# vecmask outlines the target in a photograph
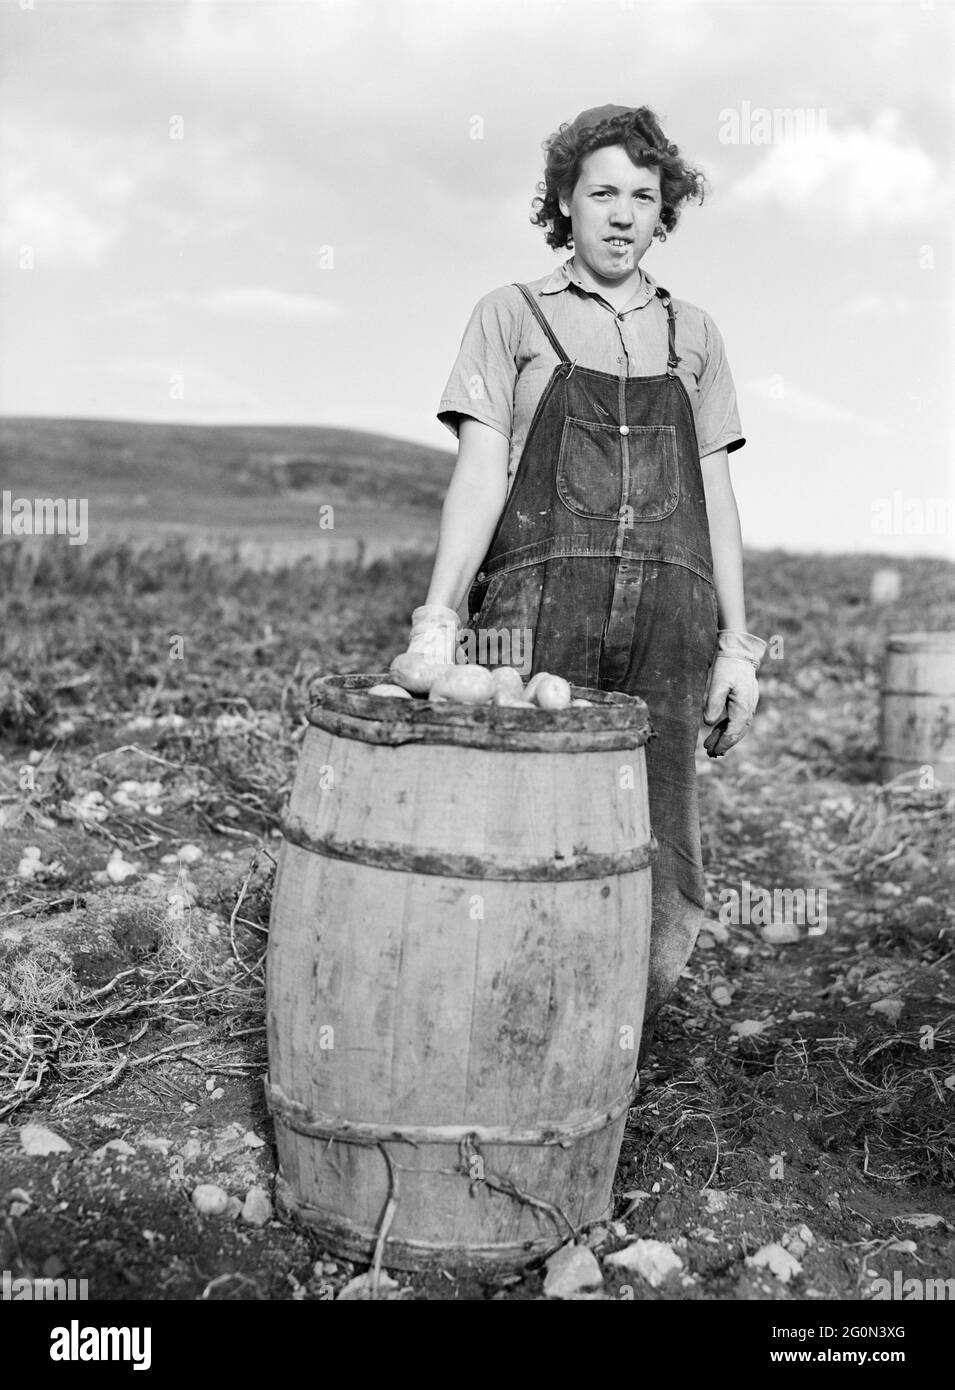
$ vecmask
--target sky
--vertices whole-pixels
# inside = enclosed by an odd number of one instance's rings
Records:
[[[747,444],[730,458],[746,544],[759,548],[953,555],[952,34],[955,9],[941,0],[862,3],[570,0],[7,0],[0,13],[0,414],[215,423],[334,424],[455,448],[434,414],[474,303],[497,285],[543,277],[570,253],[552,251],[529,219],[547,135],[584,108],[606,102],[653,107],[667,134],[708,177],[705,203],[687,207],[674,234],[647,252],[642,266],[676,295],[708,310],[724,337]]]

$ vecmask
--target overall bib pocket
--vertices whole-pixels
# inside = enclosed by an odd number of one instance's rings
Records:
[[[617,520],[624,505],[630,505],[633,520],[660,520],[672,514],[677,507],[680,493],[679,465],[675,427],[671,424],[621,426],[582,420],[569,415],[564,421],[556,473],[556,488],[561,501],[576,515],[606,520]],[[624,447],[628,452],[630,477],[629,498],[622,497]]]

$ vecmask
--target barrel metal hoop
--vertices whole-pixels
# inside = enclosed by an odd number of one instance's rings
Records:
[[[291,1100],[276,1083],[265,1080],[266,1098],[272,1115],[292,1130],[307,1137],[342,1141],[367,1146],[390,1142],[455,1145],[467,1140],[483,1144],[522,1146],[568,1146],[613,1124],[631,1105],[639,1087],[639,1076],[636,1072],[628,1090],[608,1107],[574,1122],[557,1122],[520,1129],[509,1126],[483,1126],[471,1124],[436,1125],[400,1125],[350,1121],[330,1114],[309,1110],[299,1102]]]
[[[486,1244],[470,1243],[466,1245],[440,1244],[389,1235],[387,1243],[387,1267],[413,1270],[452,1269],[459,1271],[491,1270],[498,1274],[510,1269],[523,1269],[529,1261],[553,1252],[556,1242],[553,1233],[519,1242]],[[372,1256],[378,1244],[378,1231],[365,1228],[339,1213],[331,1213],[302,1200],[279,1171],[275,1180],[276,1206],[281,1213],[306,1225],[321,1237],[326,1248],[347,1259],[366,1260]],[[609,1219],[609,1207],[603,1219]]]
[[[894,696],[902,696],[908,698],[922,698],[934,700],[941,698],[952,698],[951,692],[941,688],[937,689],[922,689],[918,690],[900,689],[894,687],[884,686],[882,692],[883,696],[887,697]]]
[[[533,860],[507,860],[496,857],[423,849],[408,844],[341,839],[330,833],[317,833],[300,817],[287,812],[282,819],[282,828],[286,839],[304,850],[326,857],[358,863],[368,867],[406,873],[470,879],[549,882],[608,878],[640,871],[650,867],[656,856],[658,845],[652,832],[646,842],[623,851],[609,852],[582,852]]]

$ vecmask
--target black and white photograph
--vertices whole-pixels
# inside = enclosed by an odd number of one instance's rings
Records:
[[[901,1305],[955,1302],[955,478],[953,471],[953,19],[947,0],[8,0],[0,11],[0,1299],[24,1328],[25,1366],[116,1361],[173,1380],[187,1327],[198,1371],[242,1372],[244,1335],[277,1327],[270,1303],[515,1301],[654,1303],[662,1348],[688,1340],[687,1368],[713,1369],[715,1317],[728,1304],[745,1363],[767,1376],[789,1361],[924,1367],[946,1311]],[[290,1355],[311,1350],[315,1314],[282,1314]],[[201,1312],[209,1302],[244,1304],[244,1317]]]

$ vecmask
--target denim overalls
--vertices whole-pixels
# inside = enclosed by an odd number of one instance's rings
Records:
[[[698,909],[705,903],[695,762],[707,673],[717,645],[718,620],[707,516],[695,425],[689,395],[676,372],[675,321],[669,292],[656,287],[668,314],[669,347],[665,373],[656,376],[620,377],[570,361],[527,285],[518,285],[559,360],[537,407],[506,503],[469,594],[466,632],[492,628],[528,631],[532,642],[531,673],[546,669],[580,685],[640,695],[647,702],[656,737],[646,746],[650,819],[659,847],[653,868],[654,917],[675,884]]]

